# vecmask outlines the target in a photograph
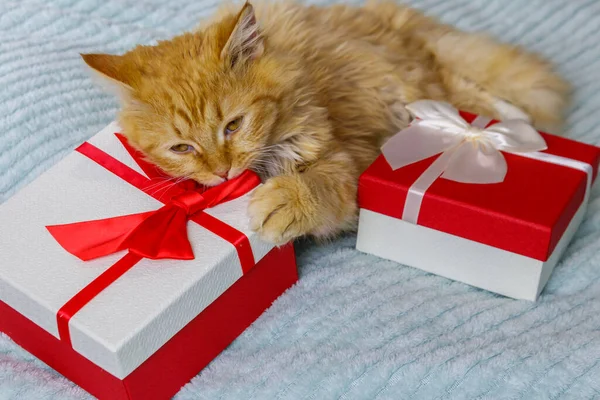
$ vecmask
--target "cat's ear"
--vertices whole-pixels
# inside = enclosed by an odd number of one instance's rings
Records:
[[[254,8],[250,3],[246,3],[238,15],[236,23],[221,53],[221,58],[232,66],[243,64],[259,57],[264,53],[264,39],[261,34],[255,15]]]
[[[131,84],[133,79],[132,68],[123,56],[104,54],[80,54],[86,64],[94,71],[96,76],[105,87],[122,98],[128,98],[133,90]]]

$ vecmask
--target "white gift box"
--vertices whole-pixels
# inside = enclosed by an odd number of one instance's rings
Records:
[[[121,258],[124,252],[87,261],[83,261],[65,251],[49,233],[46,226],[102,219],[154,210],[163,206],[160,201],[135,187],[78,152],[74,152],[0,206],[0,219],[3,228],[0,234],[0,252],[4,260],[0,265],[0,301],[54,337],[60,339],[56,314],[68,301]],[[194,260],[155,260],[143,259],[98,294],[70,319],[68,327],[73,350],[118,380],[124,380],[239,280],[244,276],[234,245],[194,222],[187,222],[188,236],[195,256]],[[260,240],[249,228],[246,212],[249,194],[203,211],[248,236],[256,266],[268,253],[281,251]],[[112,123],[88,142],[141,174],[147,176],[116,136],[119,127]],[[271,282],[274,291],[269,303],[296,280],[292,248],[281,261],[281,275],[287,277],[276,284]]]

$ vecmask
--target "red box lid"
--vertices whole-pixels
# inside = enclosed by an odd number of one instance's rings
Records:
[[[503,153],[507,161],[508,171],[504,182],[495,184],[466,184],[438,178],[425,193],[418,218],[418,225],[424,226],[522,255],[544,261],[548,259],[584,198],[587,179],[585,172],[576,169],[506,153]],[[359,207],[400,219],[402,215],[408,189],[439,155],[393,171],[381,154],[376,160],[360,177],[358,193]],[[541,133],[549,148],[544,152],[588,163],[592,166],[595,179],[600,158],[600,148],[549,134]],[[461,116],[470,123],[475,115],[461,112]]]

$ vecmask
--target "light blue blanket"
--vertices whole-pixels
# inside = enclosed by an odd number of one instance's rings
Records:
[[[298,243],[300,282],[276,302],[273,307],[177,395],[177,399],[554,399],[600,399],[600,190],[594,190],[587,218],[537,304],[511,300],[354,251],[354,237],[343,238],[327,245],[304,242]],[[117,52],[189,29],[214,8],[217,0],[0,0],[0,203],[113,119],[117,108],[114,100],[93,85],[77,53],[97,51]],[[576,102],[571,111],[567,136],[595,144],[600,144],[600,4],[597,0],[411,0],[412,4],[468,30],[486,30],[506,41],[520,43],[549,57],[576,87]],[[66,400],[88,398],[87,394],[0,335],[0,399]]]

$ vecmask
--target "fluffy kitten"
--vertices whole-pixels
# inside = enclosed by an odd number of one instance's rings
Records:
[[[357,211],[356,197],[358,176],[377,156],[384,139],[409,124],[410,118],[403,105],[423,98],[448,101],[458,108],[500,119],[510,103],[525,111],[538,128],[556,130],[561,125],[568,89],[545,61],[516,47],[499,44],[483,36],[464,33],[426,17],[416,11],[391,2],[375,2],[362,7],[339,5],[324,8],[277,2],[257,4],[256,11],[249,3],[235,12],[224,11],[197,30],[151,46],[139,46],[121,56],[98,54],[83,55],[85,62],[118,88],[124,106],[119,119],[125,135],[152,161],[174,176],[187,176],[205,185],[216,185],[250,167],[268,179],[254,194],[249,209],[252,227],[266,239],[279,245],[304,234],[326,237],[355,226]]]

